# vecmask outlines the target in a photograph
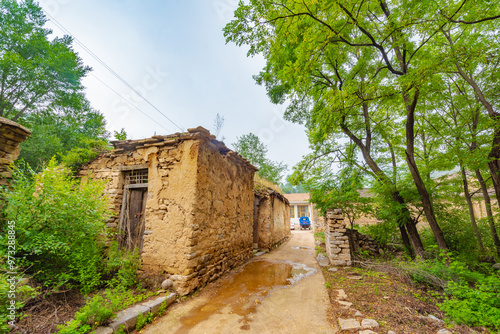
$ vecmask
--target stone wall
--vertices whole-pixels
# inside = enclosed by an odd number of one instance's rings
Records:
[[[11,181],[12,175],[10,169],[10,165],[16,160],[20,153],[20,144],[27,139],[31,133],[28,129],[12,121],[2,117],[0,117],[0,185],[9,186]]]
[[[113,141],[115,149],[100,156],[80,170],[80,176],[108,180],[106,191],[112,208],[117,213],[108,223],[108,228],[119,229],[121,209],[124,195],[125,173],[131,170],[148,170],[148,176],[143,245],[141,255],[142,269],[152,275],[171,274],[175,289],[181,294],[185,294],[217,278],[230,269],[245,262],[252,254],[253,176],[256,169],[240,156],[228,149],[205,129],[198,128],[167,136],[157,136],[142,140]]]
[[[350,266],[352,263],[351,253],[346,223],[343,217],[341,209],[335,209],[333,210],[327,211],[325,225],[325,241],[327,254],[332,265],[345,266]]]
[[[281,194],[271,189],[260,184],[256,183],[255,188],[255,193],[254,220],[254,241],[259,249],[265,249],[269,250],[279,245],[287,239],[291,235],[290,222],[290,206],[288,200]]]
[[[347,227],[348,223],[343,219],[342,210],[337,209],[327,211],[326,215],[325,232],[325,243],[327,254],[332,265],[345,266],[351,266],[353,258],[353,253],[361,250],[368,251],[373,255],[377,255],[381,253],[379,244],[369,236],[360,233],[356,230],[352,230]]]
[[[370,252],[373,255],[380,255],[380,246],[378,242],[374,240],[368,235],[362,234],[356,230],[347,229],[347,235],[351,237],[351,248],[353,252],[366,251]]]

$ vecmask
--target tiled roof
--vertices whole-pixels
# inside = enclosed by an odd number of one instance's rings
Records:
[[[291,202],[308,202],[310,198],[310,194],[308,193],[293,193],[291,194],[284,194],[285,198],[286,198]]]

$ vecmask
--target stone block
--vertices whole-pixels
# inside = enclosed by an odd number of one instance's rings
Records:
[[[106,327],[100,326],[102,327],[98,327],[94,332],[91,333],[96,334],[111,334],[113,333],[113,329],[110,327]]]
[[[355,319],[345,319],[339,318],[338,321],[339,322],[340,330],[354,330],[361,329],[361,327],[360,322]]]
[[[363,319],[361,323],[362,328],[365,329],[378,328],[379,326],[378,322],[376,320],[372,319]]]
[[[150,308],[150,312],[154,314],[155,315],[157,314],[159,309],[164,302],[168,308],[175,300],[177,295],[174,293],[172,293],[167,296],[157,298],[148,302],[143,303],[140,305],[145,306]]]
[[[115,331],[123,327],[127,331],[135,327],[139,314],[147,314],[150,310],[150,308],[145,306],[140,305],[136,305],[136,306],[129,308],[119,312],[114,320],[110,323],[109,327],[110,327]]]

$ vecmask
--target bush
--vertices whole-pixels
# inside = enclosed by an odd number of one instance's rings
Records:
[[[437,258],[406,263],[400,263],[399,266],[405,272],[416,282],[425,284],[444,289],[445,295],[445,299],[442,303],[438,305],[442,311],[446,313],[449,318],[455,322],[465,324],[469,326],[484,326],[491,329],[500,330],[500,274],[491,271],[483,273],[476,271],[472,271],[464,262],[458,261],[452,258],[451,253],[446,253]]]
[[[8,322],[16,319],[11,316],[22,317],[22,315],[19,311],[24,305],[26,300],[36,295],[36,290],[28,284],[20,284],[16,281],[15,296],[12,295],[11,284],[15,282],[10,281],[12,277],[9,275],[4,274],[4,272],[9,272],[5,269],[1,267],[0,280],[0,333],[4,333],[9,332]],[[11,301],[12,299],[15,303],[12,310]],[[1,258],[5,258],[3,253]],[[19,277],[13,277],[17,280]]]
[[[113,287],[119,287],[130,288],[139,285],[139,279],[137,273],[141,266],[140,257],[138,250],[131,252],[124,249],[119,249],[118,243],[115,240],[111,245],[108,251],[108,257],[106,265],[106,272],[110,279],[108,282],[108,286]]]
[[[460,324],[462,323],[471,326],[484,326],[497,331],[500,330],[500,277],[494,275],[490,276],[482,276],[473,288],[466,282],[460,282],[450,281],[445,290],[448,296],[439,306],[452,320]]]
[[[107,202],[103,196],[104,183],[90,180],[81,183],[71,177],[69,170],[57,165],[53,158],[45,170],[37,175],[31,171],[14,170],[13,190],[4,192],[7,202],[5,213],[8,220],[16,221],[16,243],[18,263],[27,269],[27,273],[31,274],[46,287],[56,288],[64,284],[68,287],[77,286],[87,294],[101,284],[101,273],[103,269],[104,241],[105,222],[111,215]]]
[[[108,289],[102,293],[95,294],[75,315],[74,319],[62,325],[58,325],[59,334],[71,334],[75,333],[82,334],[89,332],[89,331],[107,323],[110,318],[117,312],[122,309],[124,309],[133,304],[141,301],[152,295],[152,293],[146,293],[143,291],[135,295],[133,292],[122,287],[118,287],[116,288]],[[151,317],[145,317],[146,321]]]

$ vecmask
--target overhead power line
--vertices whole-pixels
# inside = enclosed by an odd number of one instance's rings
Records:
[[[112,88],[102,80],[98,78],[98,77],[91,73],[94,78],[96,79],[116,94],[130,105],[142,113],[151,120],[157,124],[168,132],[171,132],[171,130],[166,128],[160,123],[155,120],[139,108],[133,104],[133,103],[123,96],[118,92]]]
[[[64,32],[72,37],[75,42],[80,46],[106,69],[114,76],[130,89],[152,107],[159,113],[164,117],[171,123],[180,130],[184,131],[181,127],[174,122],[153,104],[147,99],[123,78],[102,60],[80,41],[68,30],[51,15],[46,11],[44,10],[45,14],[50,17],[54,24]],[[139,108],[133,106],[137,109]],[[106,85],[108,88],[110,87]]]

